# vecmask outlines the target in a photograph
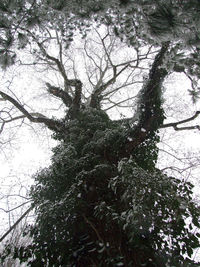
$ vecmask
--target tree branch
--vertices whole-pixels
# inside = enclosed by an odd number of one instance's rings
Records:
[[[48,88],[48,92],[53,95],[61,99],[62,99],[63,103],[68,107],[71,106],[72,102],[72,97],[65,91],[57,87],[50,85],[52,84],[47,83],[46,84]]]
[[[99,103],[98,102],[102,99],[97,99],[99,98],[103,98],[101,97],[100,97],[103,91],[105,91],[107,88],[109,86],[116,81],[116,79],[123,71],[129,67],[129,65],[125,65],[118,73],[117,71],[117,67],[115,66],[113,66],[113,74],[112,78],[108,80],[105,84],[103,84],[95,90],[94,91],[91,95],[91,97],[90,106],[95,108],[96,107],[97,107]]]
[[[4,122],[2,123],[7,123],[18,120],[26,118],[26,116],[24,115],[20,115],[12,118],[11,116],[11,118],[6,120],[1,118],[0,119]],[[30,112],[32,113],[28,113],[32,116],[44,117],[45,119],[45,116],[43,114],[35,112]],[[1,114],[1,110],[0,112]]]
[[[64,66],[62,62],[62,57],[60,57],[60,60],[55,57],[52,56],[48,54],[43,45],[43,42],[39,42],[35,35],[31,32],[28,30],[24,28],[21,29],[25,31],[33,38],[33,39],[36,43],[40,49],[40,50],[42,53],[46,58],[47,59],[56,64],[57,68],[64,80],[65,86],[69,85],[72,86],[73,80],[69,80],[66,74]],[[60,52],[60,56],[62,52],[62,46],[59,46]],[[58,38],[58,36],[56,37]],[[58,39],[56,40],[58,41]]]
[[[200,126],[198,125],[192,126],[188,126],[179,128],[177,127],[178,125],[186,123],[192,121],[198,117],[200,113],[200,111],[196,111],[196,112],[193,116],[183,120],[177,122],[164,124],[159,127],[162,128],[173,127],[174,129],[174,130],[178,131],[183,130],[187,130],[196,129],[200,130]]]
[[[150,70],[148,79],[146,80],[142,89],[140,95],[138,106],[138,112],[137,110],[138,115],[137,124],[134,128],[131,135],[132,141],[129,141],[126,148],[129,153],[141,143],[148,138],[149,134],[155,132],[159,129],[162,124],[164,119],[163,110],[161,106],[161,90],[162,84],[164,80],[168,73],[166,69],[162,68],[163,60],[168,50],[169,42],[165,42],[162,46],[159,52],[156,56],[154,60],[153,64]]]
[[[93,229],[97,236],[100,241],[104,244],[104,241],[100,235],[96,228],[91,221],[90,222],[88,218],[87,220],[87,217],[83,214],[81,214],[85,221],[85,222],[89,224],[92,229]]]
[[[1,91],[0,90],[0,95],[6,100],[7,100],[11,103],[20,111],[24,114],[24,116],[28,118],[31,122],[38,123],[43,123],[49,128],[52,130],[54,130],[58,131],[61,128],[62,124],[52,119],[50,119],[46,117],[34,117],[18,102],[13,98],[7,94]],[[35,114],[40,114],[38,113],[32,113]]]
[[[14,223],[4,235],[0,238],[0,242],[2,242],[11,231],[21,222],[19,221],[23,221],[21,220],[35,207],[31,206],[27,211],[26,209],[26,212]]]
[[[200,130],[200,126],[199,125],[195,125],[193,126],[183,127],[179,128],[175,126],[174,129],[174,130],[178,131],[189,130],[193,130],[197,129]]]
[[[21,207],[26,204],[31,202],[31,200],[28,201],[17,206],[9,210],[6,210],[2,208],[0,208],[0,210],[4,211],[6,213],[12,212],[12,211],[17,209]]]

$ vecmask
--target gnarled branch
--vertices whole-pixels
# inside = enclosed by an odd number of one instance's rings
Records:
[[[46,84],[48,88],[48,92],[53,95],[61,99],[62,99],[63,103],[68,107],[71,106],[72,102],[72,97],[65,91],[57,87],[50,85],[52,84],[47,83]]]

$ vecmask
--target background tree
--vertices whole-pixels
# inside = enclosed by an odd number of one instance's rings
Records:
[[[46,87],[49,94],[59,99],[64,107],[63,118],[56,119],[40,112],[32,112],[13,96],[0,90],[1,97],[21,113],[17,118],[9,114],[12,119],[2,118],[2,130],[8,122],[26,118],[33,123],[42,123],[53,132],[53,137],[60,142],[53,150],[52,165],[35,175],[35,183],[30,193],[36,213],[36,223],[29,231],[34,242],[26,248],[16,249],[14,256],[27,261],[33,266],[43,265],[112,266],[143,266],[166,266],[171,263],[177,266],[195,264],[184,255],[192,256],[192,248],[198,247],[198,234],[192,233],[193,226],[199,227],[198,217],[199,212],[191,197],[192,184],[167,176],[156,168],[159,137],[158,132],[160,128],[172,127],[176,130],[199,129],[199,125],[183,125],[198,117],[199,110],[192,116],[179,121],[164,124],[165,116],[162,103],[163,83],[173,71],[184,72],[192,82],[193,89],[191,93],[195,101],[198,95],[197,86],[198,70],[194,55],[198,54],[198,46],[190,43],[192,54],[185,46],[179,45],[183,35],[176,35],[177,24],[186,27],[181,19],[187,4],[169,2],[170,6],[160,7],[161,2],[143,1],[139,3],[113,1],[114,5],[113,10],[102,1],[102,8],[98,7],[97,2],[92,1],[87,4],[82,0],[82,7],[75,2],[55,7],[51,1],[31,2],[16,2],[20,7],[17,15],[7,16],[11,8],[2,13],[12,21],[3,32],[9,31],[14,40],[27,40],[22,48],[29,47],[31,52],[36,55],[35,61],[28,64],[41,64],[42,68],[57,71],[61,78],[60,86],[56,86],[48,81]],[[70,49],[68,41],[72,41],[68,33],[71,24],[83,30],[89,22],[87,16],[93,12],[94,19],[103,18],[104,23],[115,24],[114,31],[120,37],[125,37],[129,44],[133,59],[124,60],[119,63],[112,58],[114,43],[111,29],[103,36],[99,35],[103,53],[94,50],[95,58],[89,54],[87,41],[85,42],[84,53],[91,62],[88,66],[93,69],[86,72],[90,88],[85,87],[82,77],[77,75],[75,66],[70,70],[65,62],[65,58],[69,59],[65,49]],[[137,108],[135,114],[125,119],[111,120],[103,110],[126,103],[126,98],[119,99],[117,94],[126,87],[133,98],[137,95]],[[6,49],[6,58],[12,58],[11,54],[21,62],[19,53],[12,43]],[[164,22],[167,27],[161,28],[160,41],[156,37],[159,21]],[[33,21],[33,11],[41,19],[27,28],[27,20]],[[175,11],[180,11],[179,22],[175,21]],[[120,76],[122,84],[115,87],[116,81]],[[59,50],[52,50],[51,44],[56,44]],[[24,14],[23,20],[19,21],[19,14]],[[191,65],[187,64],[187,58],[191,59]],[[186,224],[186,218],[191,219],[190,223]],[[132,94],[130,87],[137,90]],[[198,22],[192,20],[192,27]],[[67,31],[61,25],[68,26]],[[45,12],[46,4],[50,6]],[[104,11],[102,16],[97,12]],[[194,9],[188,5],[189,11]],[[154,9],[149,9],[150,3]],[[135,88],[134,84],[142,86]],[[121,14],[125,11],[124,19]],[[17,31],[19,36],[14,38]],[[147,70],[147,62],[150,66]],[[55,14],[60,15],[58,19]],[[172,19],[172,24],[168,25]]]

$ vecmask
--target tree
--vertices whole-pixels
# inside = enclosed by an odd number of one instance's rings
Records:
[[[13,16],[13,25],[18,25],[17,29],[26,41],[26,47],[30,46],[31,52],[36,55],[34,64],[57,71],[62,79],[60,88],[46,81],[47,92],[62,101],[65,110],[62,119],[51,118],[39,112],[31,112],[14,97],[0,90],[1,99],[8,101],[22,114],[17,119],[25,118],[34,123],[42,123],[53,132],[53,137],[60,143],[53,149],[52,164],[35,175],[35,183],[30,192],[36,215],[36,222],[26,230],[33,240],[28,247],[15,248],[14,255],[22,261],[28,261],[29,266],[173,266],[195,266],[194,262],[189,259],[194,248],[199,246],[199,234],[192,232],[193,226],[199,227],[199,211],[196,204],[192,201],[192,185],[188,183],[167,175],[156,168],[159,138],[159,129],[169,127],[179,130],[199,129],[198,125],[181,126],[193,120],[199,115],[199,110],[191,117],[172,123],[164,123],[165,116],[162,101],[162,87],[169,74],[176,71],[185,73],[193,83],[192,95],[198,96],[195,80],[198,76],[197,59],[198,47],[191,43],[192,53],[180,44],[181,36],[174,37],[177,21],[173,22],[174,10],[151,1],[135,1],[135,6],[129,1],[112,1],[117,4],[110,11],[109,6],[102,0],[102,8],[94,1],[90,1],[88,6],[83,0],[80,13],[78,1],[74,1],[72,21],[67,20],[68,25],[77,25],[83,21],[83,30],[86,26],[87,16],[92,11],[97,22],[102,16],[105,24],[110,20],[110,28],[103,37],[99,34],[103,55],[98,51],[94,51],[95,58],[89,53],[86,38],[84,50],[93,72],[86,71],[91,88],[88,93],[81,78],[77,76],[76,67],[72,69],[73,79],[64,58],[70,59],[67,52],[70,47],[66,40],[66,33],[62,27],[65,23],[64,15],[68,14],[69,4],[62,2],[55,3],[50,1],[34,1],[29,5],[20,0],[17,4],[22,6],[20,10],[26,17],[19,23],[19,16]],[[128,91],[135,84],[142,84],[138,96],[136,113],[129,118],[113,120],[102,110],[106,107],[119,106],[122,102],[112,95],[126,86]],[[112,38],[112,28],[119,37],[125,36],[133,52],[133,58],[117,63],[112,56],[114,42]],[[176,4],[171,1],[172,8],[182,11],[178,19],[182,19],[186,6],[185,2]],[[28,29],[23,24],[33,20],[32,11],[38,15],[39,20]],[[159,21],[166,22],[158,35],[163,38],[154,41]],[[125,82],[115,88],[116,81],[122,73],[126,76]],[[51,49],[51,43],[57,44],[56,57]],[[150,34],[147,35],[145,16],[149,21]],[[9,121],[15,121],[16,116],[8,121],[2,119],[2,129]],[[151,2],[155,12],[146,14]],[[43,13],[48,2],[51,14]],[[60,15],[59,19],[50,20],[55,13]],[[130,12],[135,16],[129,25]],[[124,10],[126,11],[125,18],[121,18]],[[147,71],[146,61],[151,65]],[[17,49],[13,46],[16,51],[8,51],[17,54]],[[188,5],[189,11],[194,9]],[[8,31],[13,28],[9,24]],[[167,38],[169,32],[171,41]],[[186,65],[189,57],[190,64]],[[121,12],[118,17],[117,11]]]

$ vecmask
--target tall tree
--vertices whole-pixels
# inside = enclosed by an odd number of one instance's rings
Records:
[[[60,142],[53,150],[52,165],[35,175],[35,183],[30,192],[36,215],[36,223],[26,230],[33,242],[27,247],[15,248],[14,257],[19,257],[21,261],[27,261],[30,266],[185,266],[195,266],[194,262],[189,259],[194,248],[199,246],[198,238],[199,234],[192,231],[194,226],[199,227],[199,211],[196,204],[192,201],[192,185],[166,175],[156,168],[159,137],[158,132],[160,128],[172,127],[176,130],[199,129],[199,126],[180,126],[191,121],[199,115],[199,111],[192,117],[172,123],[164,124],[165,115],[162,105],[162,87],[167,76],[173,72],[182,72],[190,78],[193,88],[191,93],[195,101],[198,94],[198,45],[191,34],[194,30],[196,39],[198,39],[197,18],[196,10],[185,1],[166,1],[164,5],[161,1],[111,1],[112,5],[106,1],[73,1],[69,3],[64,1],[18,1],[12,3],[20,8],[15,12],[10,0],[1,3],[1,11],[7,24],[1,28],[6,37],[2,43],[3,66],[7,67],[13,63],[18,52],[13,42],[18,39],[20,49],[29,45],[36,56],[34,64],[41,63],[46,64],[53,70],[58,72],[62,79],[61,88],[46,82],[47,92],[60,100],[66,109],[62,119],[49,118],[38,112],[32,113],[14,97],[3,91],[0,91],[1,98],[13,105],[22,115],[16,119],[26,118],[33,123],[42,123],[53,131],[53,137]],[[86,31],[93,18],[99,23],[109,24],[117,36],[125,39],[132,48],[135,58],[117,64],[112,57],[113,42],[109,32],[100,40],[104,53],[105,62],[102,61],[102,54],[95,53],[99,59],[98,65],[89,53],[85,42],[85,53],[93,63],[95,68],[95,75],[89,73],[88,78],[92,89],[88,92],[82,80],[74,71],[74,78],[69,78],[64,58],[76,28]],[[129,69],[131,75],[139,76],[140,72],[131,71],[145,69],[144,78],[139,80],[142,85],[138,97],[136,113],[131,118],[118,120],[111,120],[104,110],[105,105],[113,102],[112,95],[121,89],[112,87],[120,75]],[[186,6],[189,13],[193,12],[194,17],[191,21],[191,29],[187,29],[187,21],[192,17],[186,14]],[[49,45],[53,42],[57,44],[58,52],[56,56]],[[180,28],[188,31],[188,39],[176,31]],[[150,65],[148,72],[142,62],[150,57]],[[122,87],[134,84],[134,77],[131,82],[127,81]],[[4,126],[8,121],[2,119],[2,131]],[[9,40],[7,33],[12,40],[9,45],[5,44]],[[107,47],[105,38],[110,38]],[[114,97],[114,106],[119,104]],[[193,1],[197,8],[199,1]],[[190,217],[190,223],[185,222]],[[24,18],[19,19],[22,13]]]

